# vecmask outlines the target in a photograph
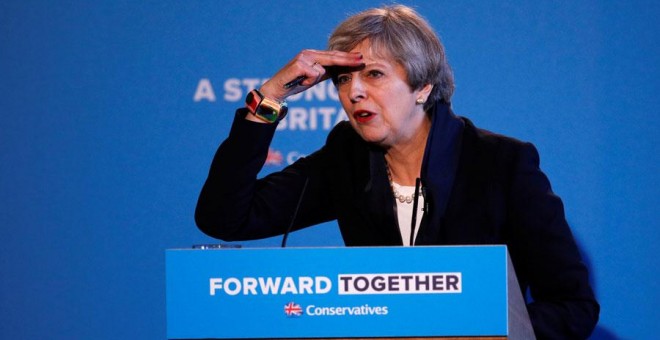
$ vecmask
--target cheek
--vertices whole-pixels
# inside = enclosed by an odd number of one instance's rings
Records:
[[[338,95],[340,103],[344,109],[345,110],[349,107],[350,107],[351,102],[347,94],[343,94],[342,92],[338,92]]]

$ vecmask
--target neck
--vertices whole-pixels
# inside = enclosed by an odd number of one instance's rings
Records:
[[[389,166],[393,181],[401,185],[408,186],[414,186],[416,179],[420,177],[422,164],[427,140],[430,129],[430,120],[427,118],[413,137],[404,143],[398,143],[388,148],[385,155],[385,159]]]

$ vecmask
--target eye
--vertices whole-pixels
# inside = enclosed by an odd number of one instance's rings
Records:
[[[345,74],[341,74],[343,75],[338,75],[336,79],[336,83],[337,85],[341,85],[347,83],[351,79],[349,75]]]
[[[383,76],[384,74],[384,73],[378,70],[370,70],[367,72],[367,76],[370,78],[379,78]]]

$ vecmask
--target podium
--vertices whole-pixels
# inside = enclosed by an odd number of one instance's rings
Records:
[[[200,250],[192,249],[174,249],[166,251],[167,338],[172,339],[419,339],[465,338],[476,339],[535,339],[506,246],[434,246],[426,247],[252,248]]]

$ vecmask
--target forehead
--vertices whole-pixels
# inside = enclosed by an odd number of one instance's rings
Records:
[[[377,41],[373,41],[369,39],[366,39],[356,45],[350,52],[361,52],[366,60],[370,60],[383,62],[395,64],[396,62],[392,56],[391,52],[384,43],[380,43]]]
[[[385,44],[375,42],[374,44],[370,39],[365,39],[353,47],[349,52],[359,52],[363,54],[364,65],[357,67],[352,67],[332,66],[327,68],[330,73],[334,81],[337,75],[359,71],[369,67],[370,64],[377,64],[391,67],[395,69],[403,69],[403,65],[394,59],[389,49],[385,47]]]

